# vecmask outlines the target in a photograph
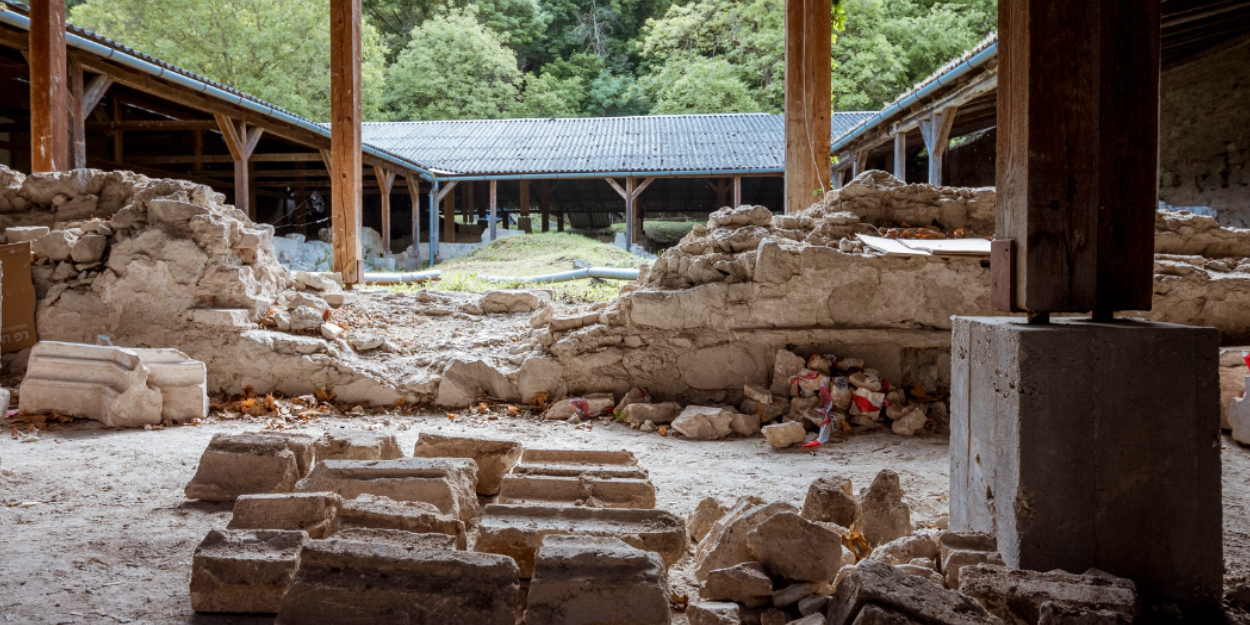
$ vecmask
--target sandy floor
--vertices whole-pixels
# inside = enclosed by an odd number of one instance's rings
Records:
[[[270,623],[269,618],[194,615],[189,607],[188,589],[192,551],[210,527],[226,525],[231,507],[188,502],[181,493],[213,433],[256,428],[255,423],[219,422],[197,427],[174,427],[156,431],[109,431],[88,423],[53,427],[33,444],[0,438],[0,623]],[[316,434],[333,427],[374,428],[395,433],[408,451],[421,430],[464,431],[524,441],[528,446],[632,450],[649,471],[659,491],[659,506],[685,516],[702,497],[715,496],[728,501],[748,493],[800,504],[808,484],[819,475],[835,473],[851,477],[857,490],[882,468],[898,470],[918,524],[929,524],[945,514],[948,467],[946,440],[939,438],[905,438],[886,433],[867,434],[811,453],[798,450],[778,454],[767,447],[762,438],[715,442],[692,442],[639,433],[621,425],[596,423],[592,427],[514,417],[493,421],[449,420],[442,415],[410,417],[371,416],[348,419],[319,419],[300,431]],[[1226,559],[1232,576],[1250,574],[1250,450],[1224,439],[1224,468]]]

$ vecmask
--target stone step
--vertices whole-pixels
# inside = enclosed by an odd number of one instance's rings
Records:
[[[308,535],[302,531],[274,530],[214,530],[210,531],[194,552],[190,588],[191,605],[194,611],[213,613],[276,613],[295,575],[302,546],[308,541]]]
[[[673,565],[685,552],[688,541],[683,519],[666,511],[647,509],[624,509],[559,506],[490,504],[485,507],[477,529],[476,551],[510,556],[515,559],[524,579],[533,575],[535,556],[545,536],[560,535],[615,537],[636,548],[659,553],[666,567]]]
[[[534,575],[529,587],[525,619],[526,625],[590,625],[608,623],[631,623],[641,625],[668,625],[671,621],[669,602],[670,596],[666,570],[658,554],[637,549],[616,538],[553,535],[545,538],[536,558]]]
[[[313,461],[312,438],[305,435],[281,433],[247,432],[243,433],[221,433],[214,435],[201,458],[195,475],[185,488],[187,498],[209,501],[233,501],[241,495],[290,492],[299,480],[308,470]]]
[[[519,475],[504,476],[498,503],[546,503],[558,505],[592,505],[605,508],[653,508],[656,500],[655,487],[646,479],[617,478],[586,474],[570,476]]]
[[[477,469],[475,462],[469,459],[453,458],[401,458],[389,460],[330,460],[318,463],[308,477],[295,484],[295,490],[302,492],[328,491],[337,493],[344,499],[354,499],[363,494],[386,497],[395,501],[419,501],[432,504],[440,511],[466,522],[472,520],[479,511],[476,493]]]

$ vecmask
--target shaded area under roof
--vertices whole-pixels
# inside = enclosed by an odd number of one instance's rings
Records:
[[[365,123],[364,142],[430,168],[439,177],[563,177],[711,175],[781,174],[784,170],[784,127],[782,115],[756,113],[744,114],[674,115],[598,118],[471,120]],[[837,134],[871,116],[872,112],[846,112],[833,114],[831,134]]]

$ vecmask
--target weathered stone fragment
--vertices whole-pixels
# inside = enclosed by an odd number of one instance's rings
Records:
[[[239,496],[235,501],[233,515],[227,529],[236,530],[257,530],[261,529],[284,530],[302,530],[314,539],[323,538],[332,533],[340,499],[336,494],[327,492],[308,492],[303,493],[252,494]]]
[[[869,542],[874,547],[911,533],[910,508],[902,499],[902,492],[897,473],[888,469],[880,472],[869,487],[861,494],[859,530]]]
[[[187,498],[211,501],[234,501],[239,495],[290,492],[299,479],[299,458],[296,452],[305,453],[311,438],[300,435],[280,435],[257,433],[221,433],[214,435],[201,458],[196,474],[184,490]]]
[[[802,517],[796,512],[783,511],[770,516],[749,532],[747,542],[749,550],[770,575],[783,579],[814,582],[831,582],[841,566],[842,556],[841,537],[836,533]]]
[[[792,421],[763,426],[761,430],[771,447],[778,449],[789,447],[802,443],[806,435],[806,429],[802,423]]]
[[[625,407],[622,414],[625,423],[642,423],[650,421],[656,424],[662,424],[671,423],[682,411],[681,404],[674,402],[663,402],[659,403],[632,403]]]
[[[213,529],[197,547],[193,557],[190,590],[192,608],[197,612],[276,613],[298,567],[301,548],[308,540],[307,534],[301,531],[273,530],[219,530]]]
[[[823,587],[819,584],[804,582],[800,583],[792,584],[776,590],[772,593],[772,602],[775,607],[782,608],[786,608],[797,604],[804,599],[815,594]]]
[[[477,463],[478,471],[477,494],[488,496],[498,494],[504,475],[519,461],[522,451],[522,446],[519,442],[498,440],[467,436],[448,436],[426,431],[420,434],[414,449],[414,457],[438,457],[471,458]]]
[[[432,504],[420,501],[396,501],[389,498],[365,494],[350,500],[342,501],[333,525],[335,535],[351,528],[398,530],[418,534],[442,534],[454,537],[455,549],[467,549],[467,536],[465,523],[452,515],[441,512]]]
[[[944,576],[946,588],[959,589],[960,573],[963,567],[981,564],[1003,564],[1002,556],[996,550],[996,539],[993,535],[985,534],[951,532],[947,531],[938,536],[940,570]]]
[[[686,613],[690,625],[740,625],[740,608],[736,603],[726,602],[697,602],[689,604]]]
[[[800,373],[805,367],[805,362],[803,358],[787,350],[779,350],[776,355],[772,379],[770,387],[771,393],[775,395],[790,396],[791,392],[790,378]]]
[[[520,590],[516,564],[508,558],[492,554],[450,550],[446,548],[447,537],[439,535],[428,541],[413,533],[407,541],[380,539],[360,534],[309,542],[301,553],[298,574],[282,601],[277,623],[287,625],[355,623],[470,623],[486,625],[516,625]]]
[[[1133,623],[1133,618],[1110,610],[1098,610],[1075,607],[1055,602],[1044,602],[1041,607],[1038,625],[1128,625]]]
[[[595,507],[636,508],[652,508],[655,503],[655,490],[648,478],[645,470],[637,466],[635,457],[628,452],[579,451],[570,450],[528,450],[509,475],[504,476],[498,503],[546,503],[588,505]]]
[[[744,562],[757,561],[748,545],[748,535],[762,523],[775,514],[796,511],[790,504],[779,502],[762,505],[753,505],[747,500],[735,506],[714,528],[700,544],[694,562],[696,579],[704,582],[712,570],[728,568]]]
[[[851,479],[835,476],[823,476],[814,481],[809,487],[802,509],[802,515],[809,520],[820,522],[830,522],[849,529],[858,519],[860,511],[859,503],[853,493]]]
[[[925,560],[930,568],[936,568],[936,560],[939,554],[938,542],[933,534],[928,532],[922,532],[902,537],[876,547],[867,558],[894,565],[907,564],[919,559]]]
[[[485,507],[478,526],[476,550],[510,556],[516,561],[524,578],[532,576],[535,555],[547,535],[569,535],[615,537],[636,548],[659,553],[667,566],[672,566],[684,553],[687,546],[685,525],[679,517],[660,510],[594,508],[490,504]]]
[[[863,609],[873,604],[924,623],[935,625],[973,625],[1002,624],[1001,620],[988,612],[975,600],[951,590],[946,589],[930,580],[909,574],[885,563],[869,560],[865,560],[848,573],[837,586],[837,590],[828,608],[827,621],[829,625],[851,625]]]
[[[494,290],[484,293],[479,304],[483,313],[508,313],[531,312],[537,309],[543,304],[552,300],[548,292],[524,289],[516,290]]]
[[[667,625],[671,621],[669,605],[670,594],[665,566],[658,554],[637,549],[616,538],[552,535],[545,538],[536,556],[533,576],[529,588],[525,618],[526,625],[582,625],[620,623]]]
[[[1010,569],[1003,566],[983,564],[964,568],[960,575],[960,592],[976,599],[992,613],[1009,623],[1036,623],[1040,621],[1042,605],[1047,602],[1088,610],[1107,610],[1131,619],[1137,615],[1139,609],[1136,588],[1133,581],[1090,570],[1082,576],[1061,571],[1042,572]]]
[[[870,604],[864,607],[854,621],[852,625],[927,625],[922,621],[916,620],[904,614],[886,609],[879,606]]]
[[[442,512],[466,521],[476,516],[478,509],[476,490],[476,465],[472,460],[455,458],[402,458],[391,460],[331,460],[319,462],[307,478],[299,481],[294,488],[299,491],[334,491],[345,499],[354,499],[363,493],[386,497],[396,501],[423,501],[432,504]]]
[[[740,603],[748,607],[759,607],[770,603],[772,591],[772,582],[759,562],[747,562],[727,568],[714,570],[709,573],[700,593],[700,599],[711,601],[730,601]]]
[[[692,542],[698,543],[706,536],[716,522],[725,515],[727,508],[718,500],[710,496],[701,500],[697,505],[695,510],[686,521],[686,526]]]
[[[394,435],[361,430],[337,429],[328,431],[316,442],[316,457],[318,461],[335,460],[388,460],[402,458],[403,454]]]
[[[97,420],[111,427],[135,427],[161,423],[163,398],[159,389],[148,382],[152,371],[134,351],[115,347],[48,341],[40,341],[31,350],[26,374],[20,386],[19,408],[23,414],[54,413]]]
[[[731,425],[735,411],[726,408],[711,406],[687,406],[672,423],[673,429],[684,436],[694,440],[718,440],[726,437],[732,432]]]
[[[733,412],[730,424],[730,428],[734,434],[741,436],[752,436],[761,433],[761,417],[753,413],[747,413]]]

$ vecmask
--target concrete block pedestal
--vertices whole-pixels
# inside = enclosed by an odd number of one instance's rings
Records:
[[[954,531],[994,533],[1007,566],[1042,571],[1060,569],[1079,574],[1092,567],[1134,580],[1144,600],[1201,605],[1217,601],[1222,592],[1222,516],[1219,426],[1218,334],[1215,329],[1136,321],[1103,323],[1068,318],[1045,325],[1029,325],[1020,317],[956,318],[952,346],[950,524]]]

